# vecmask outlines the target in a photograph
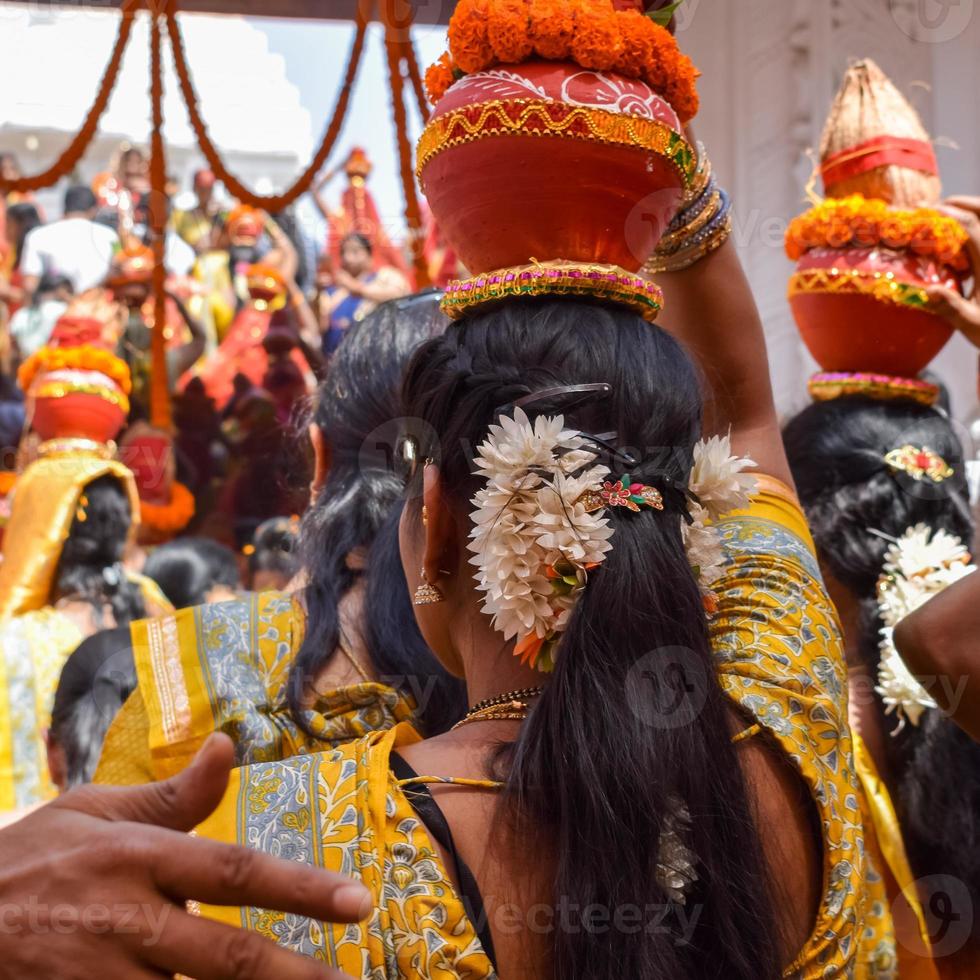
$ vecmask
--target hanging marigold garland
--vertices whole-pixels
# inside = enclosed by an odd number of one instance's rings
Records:
[[[404,50],[409,76],[418,106],[423,125],[427,122],[430,114],[429,105],[422,75],[420,69],[414,39],[409,35],[404,43]]]
[[[190,73],[181,32],[173,9],[169,6],[166,13],[167,23],[178,78],[191,123],[201,149],[214,173],[224,184],[228,191],[243,203],[272,212],[282,211],[308,191],[333,149],[344,122],[363,53],[368,22],[373,12],[373,2],[358,4],[357,26],[344,78],[333,113],[317,153],[307,168],[290,188],[281,194],[265,196],[255,194],[229,172],[211,139],[199,108],[199,103]]]
[[[415,181],[411,144],[407,129],[407,116],[404,98],[404,79],[400,63],[405,53],[405,45],[397,36],[396,30],[391,24],[387,24],[385,38],[392,101],[392,105],[405,201],[405,215],[416,278],[416,286],[420,289],[427,287],[431,282],[424,250],[421,213]]]
[[[163,79],[161,18],[151,10],[151,56],[150,60],[152,121],[150,168],[151,197],[149,210],[151,241],[154,257],[153,279],[154,325],[151,340],[150,416],[152,426],[165,431],[170,431],[171,411],[166,343],[166,278],[165,255],[166,228],[168,219],[166,176],[166,154],[163,136]]]
[[[80,129],[58,159],[45,172],[8,181],[0,178],[0,191],[9,192],[28,193],[52,186],[72,172],[88,148],[97,133],[100,122],[115,86],[124,55],[130,39],[137,9],[142,5],[140,0],[125,0],[115,44],[95,99]]]

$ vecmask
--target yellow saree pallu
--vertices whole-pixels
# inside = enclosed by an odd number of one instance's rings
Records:
[[[715,586],[720,605],[710,629],[719,679],[726,693],[754,723],[748,731],[781,748],[809,789],[822,831],[823,891],[813,933],[784,975],[795,980],[895,980],[901,976],[885,880],[875,867],[874,825],[864,820],[867,804],[855,764],[847,717],[846,670],[837,615],[824,589],[803,514],[789,490],[768,478],[750,509],[718,523],[726,555],[725,575]],[[376,912],[367,924],[340,927],[253,909],[204,909],[204,914],[257,931],[290,948],[366,979],[492,977],[494,972],[426,831],[389,768],[390,750],[419,737],[406,725],[393,732],[369,737],[336,750],[285,762],[250,766],[236,772],[222,805],[200,829],[202,835],[283,855],[359,878],[375,894]]]
[[[24,471],[15,484],[11,517],[5,533],[0,568],[0,811],[18,810],[51,799],[56,794],[48,772],[44,733],[49,726],[54,696],[64,662],[85,637],[76,622],[50,605],[58,564],[86,486],[103,476],[112,476],[122,484],[129,497],[135,527],[139,520],[139,500],[130,470],[106,456],[109,451],[81,440],[68,440],[62,453],[55,442],[41,447],[44,454]]]
[[[260,909],[201,908],[203,915],[255,931],[310,958],[342,969],[354,978],[471,978],[492,978],[497,976],[431,839],[388,766],[392,750],[420,739],[409,723],[331,750],[279,763],[253,765],[234,771],[225,802],[199,830],[201,836],[243,843],[297,861],[342,872],[363,882],[379,899],[370,920],[354,925],[333,925]]]
[[[95,781],[126,786],[170,777],[185,768],[209,735],[222,730],[234,740],[238,764],[286,759],[362,737],[371,731],[388,729],[413,717],[414,707],[402,694],[383,684],[367,682],[320,693],[303,718],[314,735],[307,734],[292,717],[285,698],[289,671],[303,641],[306,615],[298,598],[272,592],[180,611],[175,614],[133,624],[132,633],[138,687],[110,727]]]

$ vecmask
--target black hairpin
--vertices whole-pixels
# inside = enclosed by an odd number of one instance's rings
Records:
[[[568,412],[588,402],[608,397],[613,389],[609,383],[598,383],[553,387],[533,392],[505,405],[499,406],[495,411],[495,415],[509,414],[516,408],[526,409],[530,405],[542,403],[562,412]],[[559,405],[553,404],[566,396],[579,396]]]

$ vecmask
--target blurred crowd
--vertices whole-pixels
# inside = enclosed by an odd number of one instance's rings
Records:
[[[415,286],[406,251],[390,241],[368,186],[372,163],[356,148],[343,166],[322,175],[312,195],[329,229],[325,239],[316,243],[291,208],[273,215],[230,199],[209,169],[193,172],[189,191],[171,180],[166,205],[170,216],[164,246],[166,273],[166,391],[174,426],[148,450],[160,419],[152,419],[152,336],[154,325],[148,160],[141,148],[125,145],[91,184],[72,183],[64,190],[61,214],[47,214],[32,194],[9,193],[0,203],[0,444],[5,452],[0,471],[21,472],[33,453],[23,393],[17,385],[18,368],[49,343],[60,319],[77,315],[111,324],[117,353],[133,372],[127,427],[120,440],[121,456],[136,471],[142,500],[162,524],[153,543],[180,534],[203,534],[238,550],[250,545],[256,528],[271,517],[289,517],[302,509],[307,463],[282,434],[295,427],[346,330],[382,302],[409,293]],[[456,271],[454,260],[432,233],[426,248],[432,276],[443,281]],[[14,154],[0,154],[0,172],[9,179],[22,176]],[[328,202],[327,186],[341,175],[347,180],[334,203]],[[284,474],[280,479],[254,480],[261,472]]]

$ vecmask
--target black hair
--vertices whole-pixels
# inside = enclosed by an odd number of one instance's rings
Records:
[[[70,294],[74,294],[74,286],[71,279],[59,273],[53,272],[44,272],[40,279],[36,290],[31,300],[33,306],[38,306],[45,295],[53,293],[61,289],[67,289]]]
[[[18,267],[22,259],[27,235],[36,228],[40,227],[44,223],[36,206],[29,202],[20,202],[7,207],[7,220],[16,221],[18,230],[17,239],[14,245],[14,268]]]
[[[53,703],[50,737],[65,753],[67,774],[66,789],[91,782],[95,774],[106,734],[120,708],[137,687],[137,679],[129,629],[122,627],[97,633],[82,642],[67,660],[61,674]]]
[[[969,549],[974,535],[967,488],[963,448],[945,412],[906,400],[886,402],[863,398],[848,398],[809,406],[785,426],[784,443],[822,564],[853,594],[860,606],[859,654],[863,662],[875,675],[879,662],[880,621],[875,591],[890,542],[918,523],[959,537]],[[969,887],[975,908],[980,896],[980,748],[938,709],[925,712],[918,726],[909,724],[885,740],[889,766],[896,783],[896,807],[915,876],[944,875],[956,876]],[[920,482],[885,465],[885,454],[906,445],[933,450],[953,468],[954,475],[940,483]],[[895,716],[886,716],[879,696],[874,695],[884,730],[896,730]],[[973,942],[980,940],[980,927],[973,917]]]
[[[185,537],[167,543],[155,549],[148,557],[144,567],[144,574],[158,585],[175,608],[182,609],[206,603],[208,593],[215,587],[221,585],[233,590],[240,587],[238,560],[233,550],[215,541],[203,538]]]
[[[363,247],[367,251],[369,255],[373,255],[374,249],[372,242],[366,235],[360,232],[350,232],[343,237],[340,243],[340,250],[349,242],[355,242]]]
[[[249,572],[252,577],[259,571],[271,571],[282,575],[287,579],[291,579],[301,568],[298,555],[298,523],[290,518],[281,517],[268,520],[257,528],[252,543],[252,549],[248,560]]]
[[[330,468],[317,499],[304,518],[300,534],[302,563],[310,579],[304,593],[308,614],[307,632],[290,675],[288,700],[297,722],[302,724],[304,703],[311,683],[337,650],[340,639],[339,602],[362,573],[351,567],[350,556],[359,549],[365,551],[367,587],[362,621],[368,625],[363,638],[377,674],[416,699],[420,725],[427,735],[436,734],[460,717],[465,707],[464,687],[442,669],[418,633],[397,548],[397,521],[402,509],[406,471],[400,468],[400,382],[409,357],[419,344],[442,331],[447,322],[438,309],[439,293],[432,291],[389,302],[351,327],[337,351],[319,392],[313,419],[329,444]]]
[[[147,614],[139,587],[127,578],[122,562],[132,519],[129,498],[119,480],[110,474],[98,478],[87,485],[79,499],[77,511],[61,553],[54,577],[54,598],[85,601],[92,605],[97,623],[102,624],[104,606],[110,606],[116,626],[122,626]]]
[[[97,198],[91,188],[85,185],[73,185],[67,189],[64,199],[64,214],[87,212],[97,208]]]
[[[730,742],[730,706],[717,680],[700,590],[687,559],[682,537],[683,505],[675,501],[664,513],[611,514],[616,545],[583,594],[561,638],[555,667],[515,742],[494,763],[505,783],[496,817],[527,853],[554,856],[553,901],[579,909],[663,908],[669,910],[659,935],[615,929],[604,942],[586,927],[553,931],[551,975],[596,980],[691,980],[709,977],[743,980],[779,977],[781,973],[764,858],[737,752]],[[527,300],[472,317],[418,350],[406,375],[403,411],[434,436],[418,452],[440,463],[443,491],[462,516],[480,482],[472,473],[472,455],[503,408],[528,394],[559,386],[608,383],[610,396],[565,410],[567,425],[597,435],[614,432],[617,446],[630,447],[638,462],[628,470],[634,480],[660,486],[686,486],[701,425],[699,382],[690,360],[675,339],[636,315],[583,302]],[[702,912],[696,927],[685,941],[657,873],[661,836],[680,799],[692,815],[688,844],[697,855],[699,880],[686,900]],[[634,698],[663,655],[678,656],[686,678],[703,690],[705,704],[684,723],[671,727],[660,724]],[[527,410],[532,417],[546,411],[541,401]]]

